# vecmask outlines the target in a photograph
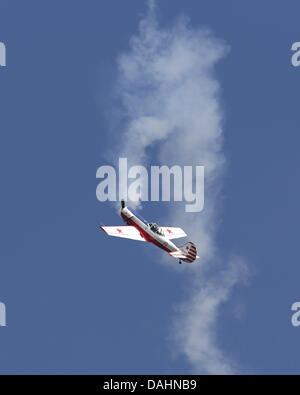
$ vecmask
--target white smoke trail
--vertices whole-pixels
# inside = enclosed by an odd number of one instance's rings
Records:
[[[181,17],[170,29],[161,29],[156,21],[154,0],[148,3],[148,13],[140,22],[139,34],[131,39],[129,51],[121,56],[118,63],[119,70],[118,91],[123,103],[127,126],[123,140],[126,144],[121,154],[134,160],[137,165],[147,162],[147,150],[159,141],[156,151],[160,163],[168,165],[205,165],[205,208],[203,212],[194,214],[184,213],[182,206],[175,214],[177,221],[192,237],[197,246],[202,262],[189,266],[193,280],[189,279],[191,291],[187,301],[180,308],[173,330],[176,343],[179,347],[179,352],[187,358],[196,373],[213,373],[226,374],[235,372],[233,364],[217,346],[217,321],[220,305],[227,300],[234,285],[238,283],[243,275],[243,266],[238,259],[232,260],[224,271],[218,274],[215,268],[219,255],[215,240],[219,212],[218,201],[221,191],[223,169],[225,164],[224,155],[222,151],[222,114],[219,101],[219,85],[214,73],[215,64],[228,53],[228,48],[224,42],[217,39],[206,29],[192,29],[186,17]],[[207,269],[214,270],[214,275],[207,276]]]

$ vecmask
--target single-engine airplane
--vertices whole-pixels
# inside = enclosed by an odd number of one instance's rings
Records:
[[[120,215],[127,224],[126,226],[100,226],[101,228],[107,235],[147,242],[151,242],[160,248],[168,252],[170,256],[179,260],[180,265],[182,261],[187,262],[193,262],[198,258],[195,243],[190,242],[178,247],[169,240],[188,236],[180,227],[160,227],[155,223],[148,223],[131,208],[125,206],[124,200],[121,200],[121,206]]]

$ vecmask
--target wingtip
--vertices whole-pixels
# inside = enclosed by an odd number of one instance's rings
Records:
[[[103,231],[106,235],[107,233],[104,228],[104,225],[101,225],[99,226],[102,231]]]

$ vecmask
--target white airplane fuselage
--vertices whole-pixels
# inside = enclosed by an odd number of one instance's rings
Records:
[[[120,215],[125,222],[129,225],[133,226],[139,231],[141,235],[146,241],[151,242],[160,248],[168,252],[173,252],[177,251],[180,252],[182,251],[172,242],[166,237],[157,233],[152,231],[146,221],[139,216],[135,213],[128,207],[125,207],[120,210]]]

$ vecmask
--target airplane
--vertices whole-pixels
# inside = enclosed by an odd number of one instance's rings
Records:
[[[107,235],[147,242],[151,242],[158,247],[168,252],[169,255],[174,258],[179,259],[179,264],[183,262],[193,262],[198,258],[195,244],[193,242],[189,242],[179,247],[172,243],[171,239],[186,237],[186,233],[179,227],[160,227],[155,223],[149,223],[139,215],[131,208],[125,206],[124,200],[121,200],[121,206],[120,215],[127,224],[126,226],[107,226],[101,225],[100,227]]]

